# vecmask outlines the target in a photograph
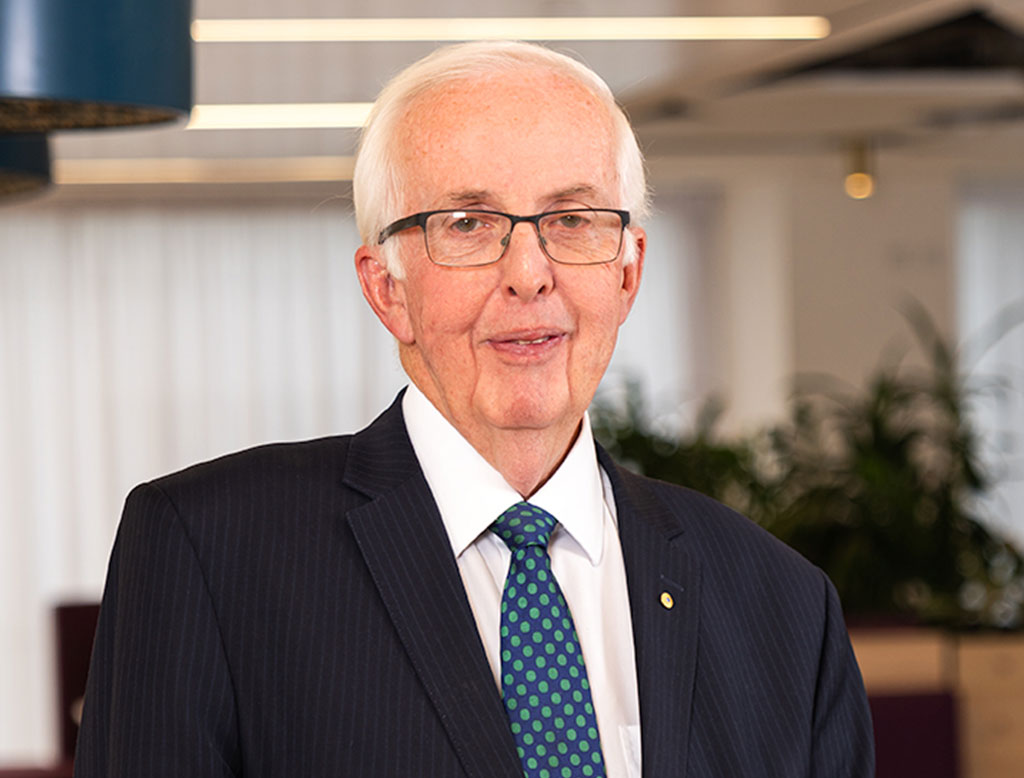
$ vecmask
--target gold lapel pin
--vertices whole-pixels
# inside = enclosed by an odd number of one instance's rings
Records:
[[[672,609],[674,606],[674,600],[670,593],[666,591],[663,591],[660,596],[660,602],[664,608],[668,609]]]

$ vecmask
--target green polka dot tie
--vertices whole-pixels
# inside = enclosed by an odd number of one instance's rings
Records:
[[[503,698],[526,778],[604,778],[605,772],[597,725],[582,653],[566,601],[551,571],[547,545],[557,522],[547,511],[521,501],[505,511],[491,527],[513,553],[501,601],[501,649]]]

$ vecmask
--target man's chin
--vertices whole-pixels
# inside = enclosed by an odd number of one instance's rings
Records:
[[[550,396],[514,396],[497,398],[484,406],[483,416],[487,424],[495,428],[510,431],[516,430],[542,432],[546,430],[556,431],[561,427],[572,426],[582,418],[581,410],[573,420],[573,414],[568,402],[561,402]]]

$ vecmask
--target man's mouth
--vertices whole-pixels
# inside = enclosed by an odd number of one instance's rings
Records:
[[[546,342],[556,337],[552,335],[547,335],[531,339],[516,339],[505,341],[519,345],[534,345]]]
[[[566,332],[554,331],[535,330],[531,331],[509,332],[499,334],[489,340],[490,345],[500,352],[513,356],[517,355],[524,357],[529,355],[534,357],[547,353],[565,339]]]

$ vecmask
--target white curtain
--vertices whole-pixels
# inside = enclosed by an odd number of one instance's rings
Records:
[[[385,407],[404,382],[391,340],[361,297],[351,258],[359,238],[343,205],[297,207],[264,202],[61,204],[44,202],[0,209],[0,537],[0,764],[50,760],[57,746],[51,611],[60,600],[98,600],[123,498],[134,484],[201,460],[261,442],[317,436],[359,429]],[[614,370],[642,379],[655,406],[665,409],[690,396],[692,318],[699,291],[694,272],[698,243],[690,234],[701,212],[684,196],[650,226],[652,248],[635,315],[623,330]]]
[[[981,389],[976,398],[976,417],[997,485],[984,507],[993,524],[1015,540],[1019,548],[1024,552],[1024,324],[1020,324],[1024,308],[1024,181],[1012,182],[976,183],[965,189],[960,209],[958,259],[958,304],[960,337],[966,344],[965,362],[973,374],[973,384]]]
[[[331,208],[120,205],[104,206],[16,206],[0,214],[0,520],[0,762],[43,760],[53,755],[55,726],[51,610],[61,599],[98,599],[122,500],[134,483],[222,453],[268,440],[308,437],[359,428],[381,410],[404,382],[389,338],[362,300],[353,270],[352,251],[359,244],[349,217]]]

